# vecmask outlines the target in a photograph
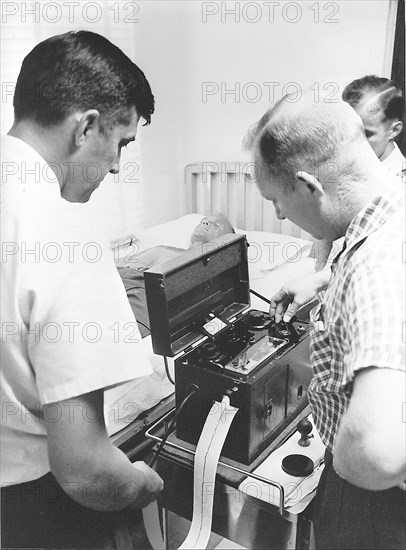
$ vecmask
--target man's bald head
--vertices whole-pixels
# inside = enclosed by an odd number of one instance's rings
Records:
[[[349,105],[342,101],[333,103],[315,102],[313,97],[303,96],[299,102],[293,103],[292,97],[286,96],[263,116],[251,133],[250,144],[254,154],[256,171],[255,181],[262,196],[273,203],[278,219],[288,219],[318,239],[324,238],[332,241],[345,234],[350,222],[363,206],[376,195],[380,188],[384,169],[366,140],[361,119]]]
[[[235,231],[229,220],[221,213],[216,213],[215,215],[203,217],[201,221],[194,229],[191,236],[191,246],[195,246],[202,243],[207,243],[219,237],[229,234],[235,233]]]
[[[251,133],[248,144],[254,151],[255,157],[259,162],[269,166],[272,172],[283,175],[286,182],[293,182],[292,175],[303,169],[312,173],[327,163],[335,163],[343,168],[351,159],[348,154],[349,145],[358,141],[365,142],[361,118],[343,100],[335,103],[315,102],[310,95],[302,97],[300,101],[293,103],[291,98],[288,94],[263,116]]]

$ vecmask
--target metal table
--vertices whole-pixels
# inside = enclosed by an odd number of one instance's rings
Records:
[[[272,505],[239,491],[235,481],[230,480],[227,471],[240,468],[220,461],[215,485],[212,532],[248,548],[263,549],[289,549],[293,548],[308,549],[311,545],[312,532],[311,513],[311,504],[301,513],[294,515],[283,507],[283,486],[279,506]],[[157,461],[157,470],[165,483],[165,489],[160,500],[165,512],[170,511],[188,520],[192,520],[193,498],[193,451],[185,447],[180,450],[174,441],[168,440]],[[284,441],[294,431],[298,420],[309,413],[308,407],[290,426],[283,431],[261,456],[259,460],[264,459]],[[249,471],[249,467],[241,465],[241,471],[255,479],[255,474]],[[150,438],[154,430],[164,420],[160,420],[145,433]],[[164,514],[164,525],[168,535],[169,528],[167,513]],[[279,484],[265,479],[270,484],[282,488]]]

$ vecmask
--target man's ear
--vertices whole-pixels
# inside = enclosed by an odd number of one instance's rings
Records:
[[[100,114],[98,110],[94,109],[90,109],[85,112],[78,115],[75,130],[75,146],[80,147],[85,143],[89,136],[92,131],[99,128],[99,124]]]
[[[402,121],[398,120],[398,121],[393,122],[391,126],[390,138],[393,139],[395,139],[401,132],[403,128],[403,124]]]
[[[324,195],[324,190],[320,182],[315,176],[304,171],[298,171],[295,175],[295,180],[297,184],[301,185],[301,191],[307,190],[306,191],[312,193],[316,197],[320,197]]]

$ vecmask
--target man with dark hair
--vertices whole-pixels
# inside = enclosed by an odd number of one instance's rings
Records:
[[[318,487],[314,517],[316,548],[404,548],[406,538],[405,473],[406,436],[401,412],[405,399],[405,345],[402,333],[405,323],[405,273],[402,251],[405,232],[405,197],[396,177],[386,170],[367,142],[360,119],[346,103],[316,103],[309,96],[294,104],[285,96],[264,118],[259,125],[252,144],[259,175],[257,183],[261,194],[273,203],[279,219],[288,218],[317,238],[332,241],[345,235],[345,246],[340,256],[336,258],[328,286],[320,304],[311,314],[311,357],[314,375],[309,387],[309,398],[317,428],[326,446],[325,467]],[[269,313],[282,315],[295,296],[281,291],[273,299]],[[331,163],[339,167],[335,177],[331,178]],[[319,289],[314,281],[314,293]]]
[[[154,98],[143,72],[108,40],[94,33],[82,31],[55,36],[39,44],[24,60],[16,87],[14,124],[8,135],[2,138],[2,345],[2,497],[2,546],[10,548],[95,548],[110,547],[118,523],[140,520],[139,509],[155,499],[163,488],[162,479],[143,462],[131,463],[123,452],[113,446],[107,435],[103,412],[103,389],[152,373],[153,354],[143,347],[138,329],[110,251],[83,219],[83,213],[76,203],[86,202],[108,172],[118,173],[122,147],[135,139],[139,119],[143,117],[148,125],[154,109]]]
[[[401,133],[403,126],[402,122],[405,108],[404,101],[401,90],[389,79],[372,75],[367,75],[348,84],[345,88],[342,95],[343,100],[350,104],[362,119],[365,133],[369,143],[380,160],[389,168],[399,175],[406,167],[406,160],[400,151],[395,141],[396,137]]]
[[[62,122],[77,109],[90,109],[97,104],[103,129],[108,130],[118,124],[125,124],[130,120],[132,108],[136,109],[138,116],[145,120],[145,124],[149,124],[154,110],[154,100],[149,84],[142,71],[117,47],[102,36],[88,31],[78,31],[52,37],[40,43],[25,57],[17,80],[13,104],[16,123],[23,119],[35,121],[45,128]]]

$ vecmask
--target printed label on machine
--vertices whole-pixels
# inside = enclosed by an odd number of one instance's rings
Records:
[[[233,371],[234,372],[247,373],[253,370],[266,359],[270,358],[276,351],[287,343],[288,341],[269,336],[266,336],[238,355],[225,365],[225,368]]]

